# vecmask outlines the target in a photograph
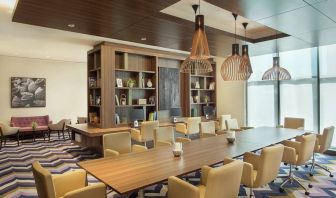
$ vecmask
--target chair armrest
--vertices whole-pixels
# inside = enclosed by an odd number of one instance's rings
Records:
[[[247,186],[249,187],[253,187],[254,179],[255,179],[254,176],[254,169],[253,165],[247,162],[244,162],[243,169],[242,177],[241,178],[241,182],[242,184]]]
[[[111,149],[105,149],[104,152],[104,157],[113,157],[118,156],[121,154],[119,152]]]
[[[54,188],[56,193],[56,197],[61,197],[65,195],[67,193],[71,191],[79,189],[84,187],[87,186],[87,176],[85,171],[83,170],[78,170],[69,172],[59,175],[53,175],[52,177],[54,185]]]
[[[135,141],[141,142],[141,134],[140,130],[132,128],[131,131],[131,137],[133,140],[137,140]]]
[[[132,144],[132,152],[136,153],[141,152],[147,151],[148,150],[146,146],[143,146],[134,144],[133,146]]]
[[[168,189],[169,187],[168,193],[168,197],[179,198],[199,198],[200,196],[200,189],[195,186],[189,183],[174,176],[172,176],[168,178]]]
[[[191,142],[191,139],[187,138],[179,137],[177,137],[175,141],[176,142],[187,143]]]
[[[96,184],[92,185],[86,187],[69,192],[64,195],[64,198],[74,198],[91,197],[106,197],[106,188],[105,184],[101,183]]]
[[[230,163],[234,161],[233,159],[226,157],[225,159],[224,157],[223,165],[229,164]]]
[[[10,127],[15,127],[15,123],[11,122],[10,123]]]
[[[282,142],[283,145],[289,147],[294,148],[296,151],[297,152],[300,150],[301,142],[295,141],[286,140]]]
[[[254,170],[258,170],[260,158],[260,156],[254,153],[250,152],[246,152],[243,157],[243,161],[248,163],[251,164],[252,164]]]
[[[203,166],[201,170],[201,184],[206,186],[208,174],[209,172],[212,168],[208,166]]]
[[[296,162],[296,149],[291,147],[286,146],[285,145],[282,159],[282,163],[283,162],[291,164],[295,164]]]
[[[174,126],[176,127],[176,132],[185,133],[186,135],[187,131],[187,127],[186,124],[182,123],[178,123]]]
[[[218,135],[215,133],[201,133],[200,136],[202,138],[204,138],[216,136]]]
[[[236,132],[240,132],[244,130],[240,128],[238,129],[229,129]]]
[[[156,141],[156,146],[155,144],[156,148],[158,146],[171,146],[172,144],[172,143],[168,141],[167,141],[160,140]]]

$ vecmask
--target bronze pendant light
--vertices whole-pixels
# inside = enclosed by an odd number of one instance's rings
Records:
[[[250,74],[251,73],[246,72],[245,73],[243,69],[241,69],[242,58],[239,54],[239,45],[240,44],[236,43],[236,24],[237,17],[238,15],[234,13],[231,14],[234,16],[235,22],[235,43],[233,44],[232,45],[232,55],[225,59],[222,65],[221,70],[221,75],[224,81],[233,81],[246,80],[249,78]]]
[[[278,42],[276,37],[276,55],[277,56],[273,57],[273,64],[272,68],[268,69],[264,74],[263,73],[262,80],[291,80],[291,76],[289,72],[285,69],[281,67],[280,66],[280,60],[278,46]],[[277,33],[276,36],[277,38]]]
[[[239,69],[239,73],[243,73],[246,74],[247,81],[253,72],[249,56],[248,51],[248,46],[246,42],[246,30],[248,23],[244,22],[246,23],[242,23],[243,26],[245,30],[245,43],[246,44],[242,45],[242,50],[241,63]]]
[[[210,62],[208,59],[210,58],[210,54],[204,26],[204,15],[198,14],[195,18],[195,31],[193,36],[191,52],[189,57],[184,61],[183,62],[180,69],[180,72],[187,73],[199,74],[203,73],[212,72],[212,67]],[[194,10],[196,15],[197,10],[199,7],[199,14],[200,12],[200,5],[194,5],[192,6]]]

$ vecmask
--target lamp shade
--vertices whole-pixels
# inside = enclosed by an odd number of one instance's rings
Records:
[[[273,57],[273,67],[267,70],[262,77],[262,80],[291,80],[291,76],[289,72],[285,69],[279,66],[280,64],[280,59],[277,55],[276,57]]]
[[[250,77],[253,72],[249,56],[248,51],[248,45],[242,45],[242,50],[241,63],[239,69],[239,73],[243,73],[246,74],[247,79],[245,79],[246,81]]]
[[[221,75],[224,81],[229,81],[244,80],[248,79],[248,78],[250,74],[248,75],[244,72],[240,72],[240,71],[242,60],[241,56],[239,54],[239,44],[232,44],[232,55],[227,58],[226,58],[221,67]]]
[[[180,71],[180,72],[185,73],[199,74],[211,72],[213,71],[210,61],[207,59],[191,59],[189,56],[188,58],[184,60],[181,66]]]
[[[195,21],[195,31],[193,36],[191,53],[190,54],[190,59],[206,59],[210,58],[210,54],[208,44],[207,38],[205,33],[204,22],[204,15],[197,15]]]

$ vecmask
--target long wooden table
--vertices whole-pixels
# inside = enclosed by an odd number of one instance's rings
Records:
[[[190,143],[183,144],[183,155],[179,158],[175,158],[172,153],[172,148],[168,146],[151,149],[147,152],[126,154],[115,157],[80,162],[78,165],[120,194],[126,194],[166,180],[170,176],[180,176],[198,170],[204,165],[213,165],[222,162],[226,156],[233,158],[243,155],[245,152],[258,150],[264,147],[304,134],[304,130],[300,130],[266,127],[260,127],[237,133],[236,134],[236,140],[234,144],[227,144],[226,135],[223,135],[195,140]]]

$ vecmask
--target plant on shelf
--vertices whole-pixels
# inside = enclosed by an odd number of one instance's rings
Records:
[[[37,130],[35,129],[39,126],[38,125],[35,121],[31,123],[31,126],[33,130]]]
[[[136,82],[135,80],[130,78],[130,79],[127,80],[127,86],[131,88],[134,87],[134,86]]]
[[[210,102],[210,97],[206,95],[205,97],[204,95],[204,102],[206,103]]]

